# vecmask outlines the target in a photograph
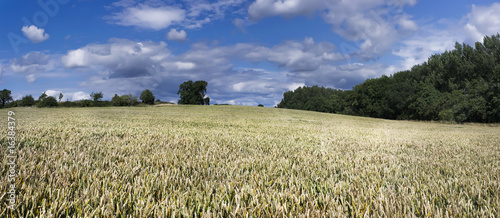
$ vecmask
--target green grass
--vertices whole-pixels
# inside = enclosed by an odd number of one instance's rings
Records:
[[[1,203],[0,216],[116,216],[120,217],[209,216],[287,216],[291,215],[328,216],[481,216],[500,217],[500,127],[476,124],[456,125],[422,122],[395,121],[282,109],[238,106],[185,106],[173,105],[162,107],[83,108],[54,108],[50,109],[16,108],[17,140],[21,143],[17,149],[17,203],[15,212],[3,207],[7,201],[7,150],[7,110],[1,110],[0,134],[2,167],[0,189]]]

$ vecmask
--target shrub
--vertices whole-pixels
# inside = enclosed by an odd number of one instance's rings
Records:
[[[38,104],[38,107],[57,107],[58,105],[56,98],[52,97],[53,96],[49,96],[44,98],[43,97],[43,101],[42,99]]]
[[[80,102],[80,106],[83,107],[92,107],[94,106],[94,102],[91,100],[81,100]]]
[[[35,105],[35,101],[33,97],[31,95],[27,95],[22,98],[19,106],[23,106],[24,107],[29,106],[27,107]]]

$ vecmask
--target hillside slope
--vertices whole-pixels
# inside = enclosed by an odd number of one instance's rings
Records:
[[[50,109],[16,108],[17,140],[20,144],[17,148],[17,206],[13,216],[31,214],[36,216],[61,215],[117,216],[122,215],[160,217],[175,215],[198,216],[210,214],[219,216],[236,215],[274,216],[307,214],[312,216],[361,215],[402,215],[500,216],[500,128],[483,125],[451,125],[436,123],[397,121],[284,109],[235,106],[191,106],[173,105],[168,107],[120,108],[60,108]],[[0,122],[2,171],[0,177],[7,178],[7,121]],[[10,184],[2,179],[0,192],[6,193]],[[2,206],[0,217],[11,213]],[[0,200],[5,203],[8,195],[2,195]]]

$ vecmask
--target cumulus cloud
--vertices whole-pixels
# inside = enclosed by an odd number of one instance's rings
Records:
[[[49,38],[49,34],[45,33],[45,31],[43,28],[39,28],[33,25],[29,26],[23,26],[22,29],[23,34],[33,43],[39,43],[48,39]]]
[[[478,41],[482,42],[484,36],[496,34],[500,32],[500,3],[494,3],[490,6],[480,6],[472,5],[471,12],[467,15],[468,23],[464,26],[465,33],[468,38],[468,42],[472,43]]]
[[[124,39],[111,39],[109,43],[103,44],[91,44],[78,49],[69,51],[66,55],[61,58],[61,61],[66,68],[94,68],[103,71],[109,72],[109,77],[135,77],[149,74],[148,69],[155,65],[160,63],[170,56],[170,52],[167,48],[167,44],[161,41],[157,43],[152,41],[136,42]]]
[[[161,6],[153,7],[147,4],[141,4],[143,3],[132,6],[123,8],[120,12],[115,12],[112,16],[108,18],[112,23],[125,26],[132,26],[149,29],[159,30],[167,28],[173,24],[179,23],[184,20],[185,16],[185,10],[176,7],[168,6]]]
[[[90,94],[82,91],[78,91],[78,92],[67,93],[68,96],[71,96],[71,101],[76,101],[81,100],[90,99]]]
[[[14,58],[10,60],[10,64],[8,70],[12,73],[19,74],[25,76],[28,82],[34,82],[37,78],[36,74],[46,74],[46,72],[53,70],[57,64],[55,61],[51,59],[49,55],[36,51],[35,52],[31,52],[24,55],[18,58]]]
[[[243,0],[224,0],[211,2],[206,0],[185,0],[182,4],[168,5],[163,2],[153,0],[137,1],[121,0],[110,5],[108,9],[116,11],[110,16],[104,17],[111,23],[126,26],[133,26],[141,28],[157,30],[165,29],[173,25],[177,26],[181,26],[186,29],[200,28],[205,24],[224,18],[227,12],[235,13],[236,7],[247,1]]]
[[[249,7],[248,12],[250,18],[256,20],[271,16],[280,16],[289,17],[301,15],[308,15],[318,11],[322,11],[323,19],[328,23],[332,24],[334,32],[349,41],[361,41],[358,51],[354,54],[364,59],[370,59],[377,58],[391,47],[398,39],[400,34],[408,35],[408,32],[414,31],[418,28],[417,24],[402,12],[401,8],[407,5],[413,5],[417,2],[414,0],[390,1],[354,0],[352,1],[332,0],[257,0]],[[398,32],[397,27],[402,31]]]
[[[167,34],[166,36],[168,40],[181,41],[187,40],[186,39],[187,35],[185,31],[183,30],[178,31],[175,29],[171,29]]]
[[[289,17],[294,16],[314,13],[317,10],[321,9],[325,7],[325,1],[321,0],[265,0],[257,0],[249,7],[248,12],[250,18],[256,20],[271,16],[277,15]]]

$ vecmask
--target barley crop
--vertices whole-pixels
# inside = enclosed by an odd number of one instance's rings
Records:
[[[234,217],[307,216],[316,217],[371,216],[500,217],[500,127],[496,125],[467,124],[462,125],[422,122],[396,121],[281,109],[235,106],[176,106],[163,107],[99,108],[60,108],[52,109],[16,108],[17,128],[17,199],[15,211],[5,208],[8,187],[7,176],[7,131],[6,110],[1,110],[0,135],[2,168],[0,180],[0,217],[62,217],[100,216],[109,217]]]

